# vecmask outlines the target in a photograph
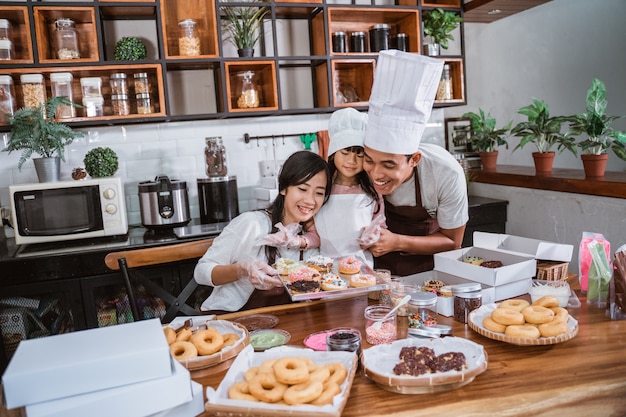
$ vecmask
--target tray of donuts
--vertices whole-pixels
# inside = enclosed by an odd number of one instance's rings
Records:
[[[349,256],[338,258],[331,258],[323,256],[315,256],[303,261],[296,261],[282,258],[277,260],[274,266],[278,271],[283,282],[293,301],[340,297],[348,295],[354,295],[387,289],[387,285],[384,281],[377,277],[371,267],[361,258],[357,256]]]
[[[216,415],[290,416],[340,416],[348,399],[357,366],[357,356],[354,352],[332,351],[316,351],[295,347],[283,346],[270,349],[263,352],[255,352],[252,346],[247,346],[237,357],[217,388],[207,387],[205,410]]]
[[[232,359],[249,344],[249,334],[246,328],[238,323],[222,320],[213,320],[204,315],[195,317],[177,317],[168,325],[164,327],[164,332],[169,345],[172,356],[190,371],[215,367]]]
[[[573,338],[578,332],[578,323],[565,308],[559,307],[557,298],[553,296],[544,296],[531,303],[522,299],[509,299],[501,302],[484,305],[470,313],[468,320],[469,327],[478,333],[488,338],[520,346],[551,345],[564,342]]]

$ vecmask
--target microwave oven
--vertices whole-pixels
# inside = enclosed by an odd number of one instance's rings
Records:
[[[116,176],[92,179],[13,185],[9,187],[12,223],[14,230],[16,244],[42,243],[118,235],[125,235],[128,231],[128,225],[124,194],[121,179]]]

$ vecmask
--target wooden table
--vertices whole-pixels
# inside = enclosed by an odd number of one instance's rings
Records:
[[[557,345],[521,347],[485,338],[465,325],[439,315],[439,323],[453,326],[453,335],[469,339],[484,346],[488,355],[488,369],[471,383],[458,389],[446,392],[415,395],[396,394],[381,389],[360,373],[356,375],[343,416],[484,416],[626,416],[626,321],[610,321],[603,310],[587,307],[585,299],[579,294],[582,306],[569,312],[579,323],[579,332],[575,338]],[[304,338],[310,333],[341,326],[353,326],[364,332],[363,310],[371,301],[365,296],[339,300],[308,302],[223,315],[219,319],[230,319],[256,313],[271,313],[281,319],[277,327],[291,332],[291,345],[302,346]],[[217,388],[226,371],[212,376],[191,376],[205,386]],[[363,348],[370,347],[363,339]]]

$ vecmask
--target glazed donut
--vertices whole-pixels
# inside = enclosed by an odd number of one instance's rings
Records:
[[[256,366],[248,369],[244,374],[244,381],[247,382],[248,382],[258,374],[260,368],[257,366]]]
[[[543,296],[531,304],[534,306],[539,306],[548,308],[557,307],[559,306],[559,302],[557,298],[555,296],[548,295],[544,296]]]
[[[194,344],[189,342],[179,341],[181,342],[176,341],[170,345],[170,350],[173,357],[178,361],[182,361],[194,358],[198,356],[198,351]]]
[[[325,366],[319,366],[314,369],[314,370],[310,372],[310,379],[315,379],[319,380],[324,383],[325,382],[330,379],[331,373],[330,368],[329,368]]]
[[[186,328],[179,330],[176,334],[176,340],[177,342],[182,341],[189,341],[192,335],[192,331],[188,328]]]
[[[510,300],[505,300],[501,302],[498,306],[498,308],[506,308],[520,312],[525,308],[531,305],[528,301],[519,299],[508,299]]]
[[[274,372],[273,367],[274,363],[278,360],[276,359],[271,359],[263,362],[259,367],[259,373],[272,373]]]
[[[309,380],[309,381],[288,387],[284,393],[283,400],[290,405],[295,405],[308,403],[320,397],[323,391],[323,383],[318,380]]]
[[[507,308],[496,308],[491,314],[491,318],[497,323],[504,325],[524,325],[525,321],[524,315],[520,312],[515,311]]]
[[[191,337],[191,342],[197,347],[199,355],[210,355],[219,351],[222,347],[224,340],[221,334],[215,329],[209,327],[208,329],[199,331]]]
[[[500,333],[504,333],[507,326],[496,322],[489,316],[486,316],[483,320],[483,325],[486,329],[491,331]]]
[[[522,313],[526,322],[532,324],[540,324],[547,323],[553,320],[554,316],[555,315],[553,311],[545,307],[533,305],[525,308]]]
[[[330,380],[333,381],[339,385],[341,385],[347,376],[347,371],[345,367],[342,363],[337,362],[333,362],[325,365],[330,371]]]
[[[287,385],[279,382],[272,373],[259,373],[248,382],[248,389],[252,395],[263,402],[274,403],[282,400],[287,389]]]
[[[339,273],[351,275],[360,272],[362,263],[354,257],[350,256],[343,258],[339,261],[338,268]]]
[[[567,322],[569,318],[569,313],[565,308],[559,307],[553,307],[549,309],[554,312],[555,316],[552,322],[563,322],[567,323]]]
[[[531,324],[525,324],[521,325],[513,325],[507,326],[505,331],[505,335],[516,338],[540,338],[541,334],[538,328]]]
[[[341,389],[339,385],[333,381],[329,380],[323,384],[323,391],[320,396],[310,403],[314,405],[321,406],[328,404],[333,404],[334,396],[341,393]]]
[[[308,370],[310,373],[314,371],[318,367],[313,361],[313,360],[307,357],[303,357],[300,359],[304,360],[307,365]]]
[[[309,371],[307,362],[301,358],[291,357],[286,357],[278,359],[274,364],[273,367],[276,378],[280,383],[292,385],[306,383],[309,379]]]
[[[223,339],[223,343],[222,348],[233,345],[239,340],[239,336],[233,333],[222,334]]]
[[[567,333],[568,331],[568,326],[567,321],[559,321],[553,320],[553,321],[539,325],[538,328],[539,331],[543,337],[551,337]]]
[[[260,401],[257,398],[250,394],[249,388],[248,386],[248,382],[244,381],[239,381],[241,382],[237,382],[230,387],[228,391],[228,395],[230,399],[253,401]]]
[[[351,287],[356,287],[356,288],[376,285],[376,276],[369,274],[355,274],[350,278],[350,283]]]
[[[170,345],[176,341],[176,332],[173,328],[169,327],[164,327],[163,329],[168,345]]]

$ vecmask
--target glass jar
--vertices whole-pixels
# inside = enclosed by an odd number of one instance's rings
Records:
[[[357,32],[352,32],[350,36],[350,52],[362,53],[365,52],[365,32],[359,31]]]
[[[10,35],[11,29],[11,25],[9,20],[7,19],[0,19],[0,39],[4,39],[9,40],[11,39],[11,33]]]
[[[393,38],[393,47],[398,50],[400,51],[404,51],[406,52],[408,48],[408,38],[406,34],[404,33],[397,33]]]
[[[377,283],[383,283],[389,285],[391,278],[391,271],[387,269],[374,269],[374,274],[377,278]],[[372,300],[380,300],[380,291],[370,291],[368,294],[368,298]]]
[[[406,295],[415,293],[419,291],[419,286],[415,285],[400,283],[391,290],[390,296],[391,302],[392,307],[395,307],[404,297]],[[406,304],[397,309],[397,315],[403,317],[408,315],[408,305]]]
[[[104,116],[103,106],[104,104],[104,97],[83,97],[82,101],[84,114],[87,117],[93,117]]]
[[[142,93],[140,94],[136,94],[136,98],[137,114],[148,114],[153,113],[153,109],[151,101],[150,94],[146,93]]]
[[[182,56],[196,56],[200,55],[200,39],[196,28],[197,22],[192,19],[186,19],[179,22],[179,41],[178,39],[179,53]]]
[[[10,60],[14,58],[14,50],[13,43],[8,39],[0,39],[0,60]]]
[[[135,94],[150,94],[150,86],[149,81],[148,74],[144,72],[140,73],[135,73],[133,76],[134,80]]]
[[[365,326],[366,340],[369,344],[374,345],[392,342],[397,339],[396,313],[392,313],[388,318],[383,321],[380,328],[372,327],[378,320],[382,318],[393,309],[391,307],[383,305],[373,305],[367,307],[365,310],[364,315],[366,322]]]
[[[418,329],[424,327],[432,327],[437,325],[436,305],[437,301],[437,297],[435,293],[429,292],[416,292],[411,295],[411,299],[408,303],[408,328]]]
[[[453,97],[453,90],[452,81],[450,75],[450,66],[446,64],[443,69],[442,75],[439,83],[436,95],[436,100],[451,100]]]
[[[482,289],[480,283],[466,283],[452,286],[452,291],[454,298],[454,319],[459,322],[463,323],[467,323],[469,314],[472,311],[482,306]]]
[[[100,77],[85,77],[80,79],[81,86],[83,98],[102,97],[101,89],[102,85],[102,81]]]
[[[111,97],[112,109],[113,115],[124,116],[130,114],[130,103],[127,94],[113,94]]]
[[[114,73],[110,75],[109,82],[111,89],[111,95],[128,95],[127,76],[125,73]]]
[[[346,327],[342,327],[329,330],[330,335],[326,338],[327,350],[330,351],[344,351],[355,352],[359,356],[361,349],[361,334],[358,329]]]
[[[72,74],[68,72],[62,73],[54,73],[50,74],[52,96],[57,97],[61,97],[65,96],[69,101],[73,101],[73,95],[72,84],[73,78]],[[60,105],[56,108],[55,117],[59,119],[72,118],[76,117],[76,111],[74,106],[70,105]]]
[[[24,104],[24,107],[35,108],[39,107],[41,104],[45,103],[47,96],[43,75],[41,74],[24,74],[20,76],[21,86]]]
[[[205,140],[205,154],[206,174],[210,177],[220,177],[227,176],[228,173],[227,168],[227,161],[225,148],[221,137],[207,137]]]
[[[389,49],[389,45],[390,25],[382,23],[384,24],[377,24],[371,27],[369,31],[370,39],[370,52],[377,52]]]
[[[259,91],[256,85],[255,75],[255,71],[244,71],[236,74],[238,78],[238,87],[236,91],[237,103],[237,108],[243,109],[250,108],[259,108],[261,99]]]
[[[346,52],[346,33],[342,31],[337,31],[339,32],[334,32],[332,35],[332,47],[333,52],[342,53]]]
[[[392,306],[391,295],[392,290],[401,284],[401,277],[397,276],[391,276],[388,283],[388,288],[380,291],[380,303],[388,306]]]
[[[15,92],[13,80],[11,76],[7,75],[0,75],[0,122],[7,123],[13,115],[16,109],[16,105]]]
[[[81,58],[80,57],[77,34],[74,21],[68,18],[60,18],[55,21],[55,24],[54,45],[57,58],[64,60]]]

